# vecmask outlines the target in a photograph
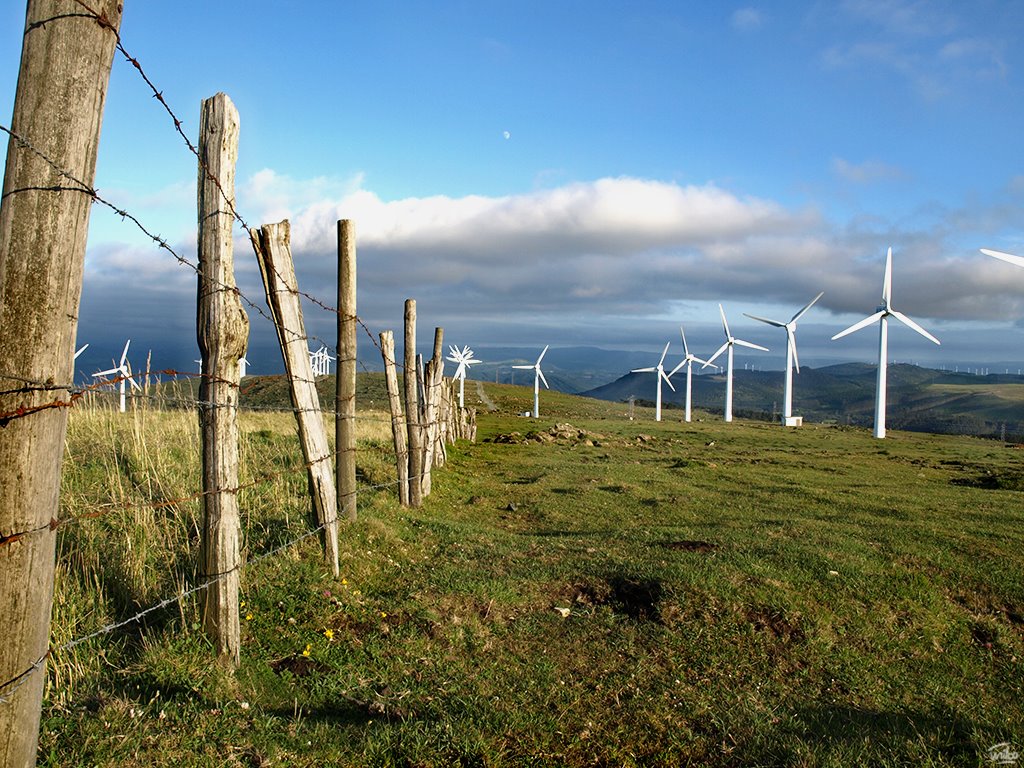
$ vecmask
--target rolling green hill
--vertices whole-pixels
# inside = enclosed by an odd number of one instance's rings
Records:
[[[891,428],[926,432],[997,437],[1019,440],[1024,436],[1024,378],[1012,375],[977,376],[939,371],[906,364],[889,366],[887,424]],[[794,413],[811,422],[870,426],[874,417],[876,366],[853,363],[814,369],[805,367],[794,378]],[[734,413],[752,418],[774,419],[781,413],[783,394],[783,372],[734,371]],[[610,384],[585,392],[585,396],[621,402],[634,395],[638,402],[653,403],[655,396],[655,380],[651,374],[629,374]],[[693,377],[693,405],[714,414],[722,412],[725,398],[725,374],[712,374]],[[662,397],[668,407],[682,407],[685,395],[685,375],[673,378],[676,393],[663,386]]]

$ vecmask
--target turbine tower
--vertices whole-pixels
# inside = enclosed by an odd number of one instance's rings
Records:
[[[130,343],[130,339],[128,339],[123,350],[119,363],[113,368],[93,374],[93,377],[98,378],[113,374],[117,374],[119,382],[120,398],[120,412],[124,413],[126,409],[126,381],[130,382],[131,386],[140,391],[141,387],[135,382],[130,373],[126,358]]]
[[[450,345],[449,349],[450,355],[446,358],[450,361],[459,364],[452,378],[459,379],[459,404],[460,408],[464,408],[464,384],[468,370],[471,365],[483,362],[482,360],[475,359],[473,351],[466,345],[460,351],[457,347]]]
[[[691,422],[691,402],[692,380],[692,366],[693,362],[706,363],[706,361],[696,357],[688,349],[684,331],[682,326],[680,326],[680,331],[684,348],[684,358],[668,375],[669,379],[685,365],[687,370],[686,392],[685,405],[685,422]]]
[[[1014,255],[1003,252],[982,248],[981,252],[985,254],[1018,266],[1024,267],[1024,257]]]
[[[655,417],[656,421],[661,421],[662,390],[661,385],[663,379],[673,391],[676,391],[664,369],[663,364],[671,342],[666,344],[657,366],[638,369],[634,369],[632,373],[653,372],[657,372],[656,416]]]
[[[788,426],[799,426],[802,420],[798,416],[795,420],[792,415],[792,399],[793,367],[799,374],[799,366],[795,335],[798,320],[821,298],[824,292],[820,292],[817,296],[800,310],[787,323],[743,313],[748,317],[773,326],[785,329],[787,334],[787,358],[785,376],[783,425]]]
[[[546,345],[534,365],[515,365],[511,367],[515,369],[535,370],[534,393],[534,401],[533,418],[539,418],[539,385],[542,380],[546,389],[550,388],[544,376],[540,366],[541,362],[550,345]]]
[[[892,259],[892,250],[890,246],[887,253],[882,295],[882,303],[877,309],[875,313],[833,336],[833,341],[879,321],[879,359],[877,375],[874,432],[874,438],[885,438],[886,381],[887,351],[887,321],[891,315],[910,328],[934,343],[940,345],[940,341],[904,314],[892,308],[891,303]]]
[[[732,422],[733,376],[733,363],[734,353],[733,346],[738,345],[769,352],[768,348],[736,338],[730,332],[722,305],[719,304],[720,313],[726,338],[726,342],[718,349],[714,355],[705,362],[702,368],[709,365],[724,352],[727,351],[727,374],[726,397],[724,417],[724,422]]]

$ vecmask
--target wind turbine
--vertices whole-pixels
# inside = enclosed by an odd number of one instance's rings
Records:
[[[719,304],[720,313],[726,338],[726,342],[704,364],[702,368],[709,365],[724,352],[727,351],[727,374],[726,397],[724,417],[724,422],[732,422],[733,377],[733,361],[734,353],[733,346],[738,345],[769,352],[768,348],[734,337],[730,332],[722,305]]]
[[[1024,257],[1014,255],[1003,252],[982,248],[981,252],[985,254],[1018,266],[1024,267]]]
[[[664,369],[663,364],[671,342],[666,344],[657,366],[638,369],[634,369],[632,373],[651,372],[656,372],[657,376],[656,413],[655,417],[656,421],[661,421],[662,389],[661,385],[663,379],[673,391],[676,391]]]
[[[689,351],[682,326],[680,326],[680,331],[684,348],[685,357],[668,375],[669,379],[685,365],[687,369],[686,398],[685,401],[685,421],[690,423],[691,419],[692,362],[704,363],[707,361],[698,358]]]
[[[452,378],[458,379],[460,384],[459,389],[459,404],[460,408],[464,407],[464,385],[467,373],[471,365],[483,362],[482,360],[475,359],[473,351],[466,345],[461,351],[457,347],[450,345],[449,350],[450,354],[447,359],[458,364],[457,368]]]
[[[534,401],[533,418],[539,418],[539,385],[542,380],[546,389],[550,388],[544,377],[540,364],[550,345],[546,345],[534,365],[515,365],[511,367],[515,369],[535,370],[534,395]]]
[[[885,438],[886,380],[887,354],[887,321],[890,316],[894,317],[910,328],[934,343],[940,345],[940,341],[904,314],[892,308],[891,303],[892,261],[892,250],[890,246],[887,253],[882,295],[882,301],[875,313],[833,336],[833,341],[878,321],[880,326],[879,337],[879,359],[877,375],[874,432],[874,438]]]
[[[126,409],[126,401],[125,397],[126,391],[126,381],[130,382],[131,386],[138,390],[142,389],[134,380],[131,376],[126,359],[130,343],[130,339],[128,339],[121,355],[120,361],[116,367],[93,374],[93,377],[101,377],[113,374],[117,374],[120,384],[120,412],[124,413]]]
[[[787,426],[799,426],[801,420],[792,418],[792,397],[793,367],[799,374],[799,366],[795,335],[798,320],[821,298],[824,292],[820,292],[816,297],[801,309],[786,323],[744,313],[748,317],[773,326],[785,329],[787,334],[787,356],[784,393],[784,405],[783,424]]]

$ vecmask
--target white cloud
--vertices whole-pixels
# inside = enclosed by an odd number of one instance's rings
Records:
[[[870,160],[859,163],[852,163],[842,158],[836,157],[831,161],[831,167],[834,174],[844,181],[860,184],[872,183],[882,181],[900,180],[906,177],[904,171],[899,167],[874,160]]]
[[[733,27],[740,30],[751,30],[760,27],[764,22],[764,16],[761,11],[752,7],[743,7],[734,11],[731,17],[731,22]]]

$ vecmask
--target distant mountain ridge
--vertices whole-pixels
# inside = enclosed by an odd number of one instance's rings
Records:
[[[935,370],[907,364],[895,364],[888,367],[888,403],[886,423],[892,429],[1024,439],[1024,377],[1011,374],[974,375]],[[816,369],[804,367],[794,377],[793,414],[803,416],[806,421],[870,426],[873,421],[877,366],[863,363],[844,363]],[[781,413],[784,381],[783,371],[734,370],[733,412],[738,416],[774,419]],[[656,385],[654,375],[629,373],[608,384],[580,393],[584,396],[613,401],[625,401],[634,396],[639,403],[654,403]],[[716,414],[724,410],[725,374],[708,374],[693,377],[693,406]],[[685,397],[685,375],[682,371],[672,379],[677,391],[662,387],[663,408],[682,407]]]

